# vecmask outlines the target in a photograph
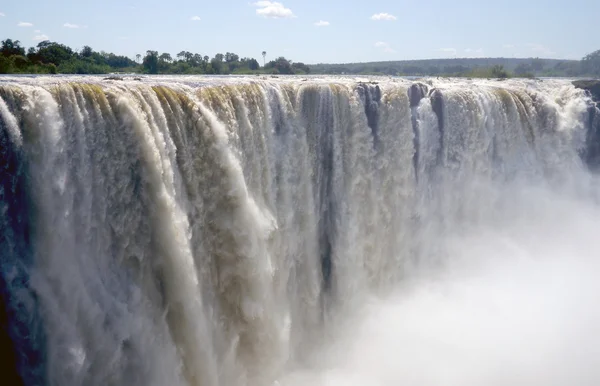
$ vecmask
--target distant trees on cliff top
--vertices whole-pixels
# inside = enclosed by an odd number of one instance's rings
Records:
[[[310,72],[309,67],[302,63],[296,63],[282,57],[266,63],[261,69],[259,62],[253,58],[240,58],[237,54],[228,52],[224,54],[218,53],[212,59],[208,56],[186,51],[179,52],[174,58],[168,53],[161,53],[151,50],[147,51],[145,55],[137,54],[135,61],[127,57],[101,51],[96,53],[90,46],[85,46],[77,52],[62,44],[49,41],[44,41],[26,51],[18,40],[7,39],[2,41],[0,48],[0,73],[24,73],[103,74],[114,72],[130,72],[156,74],[244,74],[259,73],[282,74],[305,74]],[[265,58],[266,52],[262,53]]]
[[[310,66],[312,72],[322,74],[370,74],[398,76],[447,76],[470,77],[502,77],[561,76],[570,77],[583,76],[600,77],[600,51],[596,51],[581,60],[566,60],[531,58],[461,58],[395,61],[360,63],[332,64],[318,64]]]
[[[218,53],[212,57],[187,51],[182,51],[173,56],[169,53],[161,53],[151,50],[146,51],[145,55],[137,54],[134,60],[127,57],[102,51],[98,52],[86,45],[78,51],[59,43],[44,41],[26,50],[18,40],[6,39],[1,42],[0,51],[0,73],[30,73],[103,74],[115,72],[126,72],[157,74],[250,74],[257,73],[280,74],[365,74],[390,75],[487,77],[502,78],[514,76],[520,77],[543,76],[589,76],[600,77],[600,50],[588,54],[580,61],[573,60],[490,58],[440,59],[339,64],[319,64],[309,66],[300,62],[294,62],[282,57],[266,62],[266,51],[262,52],[263,66],[254,58],[241,58],[233,52]]]

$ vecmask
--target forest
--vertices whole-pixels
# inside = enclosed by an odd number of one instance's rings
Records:
[[[496,78],[523,77],[600,77],[600,50],[590,53],[580,60],[567,60],[532,58],[464,58],[396,61],[340,64],[318,64],[310,65],[300,62],[295,62],[281,56],[267,62],[267,51],[261,53],[262,64],[255,58],[242,57],[232,52],[216,53],[213,57],[183,50],[174,56],[149,49],[144,55],[139,54],[132,58],[103,51],[96,51],[87,45],[78,51],[57,42],[43,41],[27,49],[17,40],[7,39],[1,41],[0,52],[0,74],[98,74],[121,73],[156,74],[199,74],[218,75],[241,74],[280,74],[284,75],[301,74],[418,76],[442,76]]]
[[[263,66],[254,58],[240,58],[237,54],[228,52],[224,54],[218,53],[212,57],[186,51],[180,51],[174,58],[168,53],[160,53],[149,49],[144,56],[140,54],[136,55],[135,60],[124,56],[102,51],[94,51],[90,46],[84,46],[80,51],[76,51],[65,45],[56,42],[42,41],[35,47],[31,47],[26,50],[18,40],[6,39],[1,42],[0,51],[0,74],[97,74],[120,73],[171,74],[205,74],[216,75],[265,73],[274,74],[306,74],[310,72],[310,68],[303,63],[291,61],[281,56],[266,63],[266,52],[263,52]]]

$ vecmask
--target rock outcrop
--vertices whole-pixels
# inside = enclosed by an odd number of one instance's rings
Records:
[[[600,170],[600,80],[579,80],[572,83],[577,88],[584,89],[590,94],[594,104],[590,105],[589,110],[589,114],[588,129],[586,141],[587,146],[584,152],[583,157],[588,166],[593,170]]]
[[[583,89],[587,91],[591,94],[592,98],[597,105],[600,103],[600,80],[578,80],[572,82],[576,88]]]

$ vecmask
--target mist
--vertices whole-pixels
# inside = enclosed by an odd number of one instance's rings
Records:
[[[417,278],[401,286],[391,294],[382,298],[373,297],[367,305],[356,309],[346,322],[343,332],[333,334],[316,356],[313,369],[292,372],[281,383],[286,386],[307,385],[347,386],[362,385],[382,386],[397,385],[545,385],[600,385],[600,315],[596,294],[600,292],[597,233],[600,228],[600,211],[593,200],[570,193],[553,192],[547,187],[520,187],[510,186],[493,200],[483,199],[487,204],[471,210],[480,217],[471,217],[446,235],[429,234],[431,243],[438,244],[444,256],[432,264],[425,264],[411,273]]]

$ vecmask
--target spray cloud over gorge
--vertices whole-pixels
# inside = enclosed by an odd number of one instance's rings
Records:
[[[346,78],[206,78],[172,77],[117,81],[69,77],[62,79],[4,78],[0,86],[0,159],[3,165],[0,192],[0,241],[1,281],[10,345],[3,346],[25,384],[76,385],[398,385],[591,385],[600,383],[599,313],[594,305],[600,286],[595,279],[600,248],[595,241],[600,218],[595,167],[599,113],[588,95],[566,81],[488,81],[428,80],[415,83],[394,78],[367,82]]]

